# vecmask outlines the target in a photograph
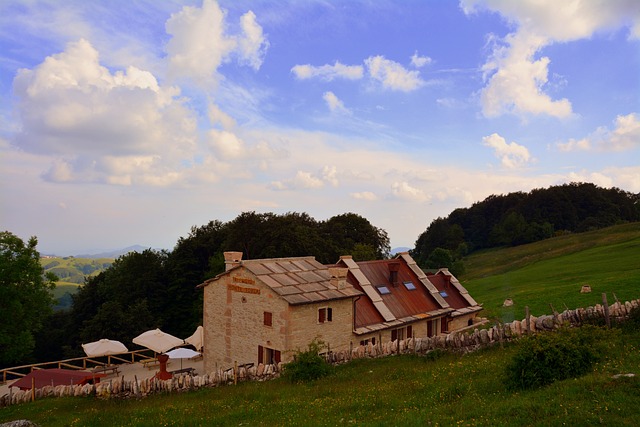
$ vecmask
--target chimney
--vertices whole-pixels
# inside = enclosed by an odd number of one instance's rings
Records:
[[[335,286],[339,290],[343,290],[346,286],[346,279],[349,269],[347,268],[330,267],[328,270],[330,275],[330,281],[331,285]]]
[[[388,264],[389,268],[389,281],[394,287],[397,285],[398,281],[398,272],[400,267],[400,263],[398,262],[391,262]]]
[[[235,252],[229,251],[231,252],[224,252],[225,266],[225,271],[228,271],[233,268],[240,265],[242,258],[243,253],[241,252]]]

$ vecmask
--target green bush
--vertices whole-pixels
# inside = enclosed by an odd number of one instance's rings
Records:
[[[591,325],[586,325],[580,328],[571,328],[565,327],[555,332],[543,333],[525,337],[519,341],[516,353],[511,361],[506,367],[505,373],[507,386],[511,389],[530,389],[544,386],[558,380],[578,377],[591,371],[594,364],[601,358],[604,348],[600,343],[604,337],[605,330]]]
[[[297,351],[293,361],[286,364],[283,370],[283,376],[293,383],[298,383],[312,381],[327,376],[333,372],[333,367],[319,354],[325,347],[323,341],[315,340],[308,345],[307,351]]]

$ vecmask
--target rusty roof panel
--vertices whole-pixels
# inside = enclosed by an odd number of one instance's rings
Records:
[[[293,294],[291,295],[282,296],[289,304],[294,305],[302,304],[306,304],[310,302],[310,300],[306,298],[306,296],[302,294]]]
[[[374,287],[381,285],[386,286],[391,293],[380,296],[384,304],[395,318],[402,318],[432,311],[443,308],[438,303],[425,286],[418,286],[420,282],[418,276],[412,268],[404,262],[399,263],[399,268],[397,274],[397,280],[395,284],[390,282],[390,273],[388,265],[391,260],[380,260],[357,263],[360,269]],[[405,282],[411,282],[416,285],[414,290],[410,290],[402,284]],[[393,261],[397,264],[397,259]]]
[[[294,294],[301,294],[302,292],[297,287],[293,286],[280,286],[282,287],[273,288],[273,290],[277,293],[282,296]]]
[[[279,283],[284,286],[288,286],[301,284],[302,282],[296,279],[295,275],[287,274],[274,274],[270,276],[270,277],[277,281]]]
[[[272,274],[272,270],[267,269],[264,265],[257,263],[247,263],[242,266],[244,266],[251,272],[256,275]]]
[[[269,260],[263,264],[265,268],[269,269],[271,272],[277,274],[286,272],[286,269],[285,269],[279,265],[279,263],[273,260]]]
[[[264,275],[259,278],[266,284],[266,285],[274,289],[282,287],[282,285],[271,277],[272,276]]]
[[[339,299],[346,297],[345,296],[342,292],[334,289],[326,289],[324,290],[318,292],[318,293],[328,300]]]
[[[324,277],[320,274],[314,271],[303,271],[296,273],[296,275],[301,278],[302,281],[310,283],[314,282],[318,282],[328,280],[327,277]]]
[[[443,298],[448,302],[449,306],[455,309],[460,309],[471,305],[461,294],[458,289],[449,282],[449,276],[442,273],[432,275],[428,275],[429,279],[436,287],[441,292],[445,292],[447,296]]]
[[[297,286],[302,292],[315,292],[325,290],[331,285],[327,282],[316,282],[314,283],[304,283]]]

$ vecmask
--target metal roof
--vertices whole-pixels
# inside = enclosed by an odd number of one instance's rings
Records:
[[[291,258],[245,260],[240,262],[240,266],[245,268],[253,274],[291,305],[306,304],[355,297],[361,295],[361,292],[347,282],[341,290],[332,282],[328,267],[316,261],[314,257],[297,257]]]

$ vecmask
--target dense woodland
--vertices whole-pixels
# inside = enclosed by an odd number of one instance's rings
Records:
[[[188,236],[180,238],[172,251],[146,250],[142,252],[131,252],[117,259],[109,268],[95,276],[89,277],[74,296],[71,309],[54,313],[43,323],[47,326],[35,336],[35,349],[31,357],[24,357],[13,362],[24,363],[55,360],[83,355],[80,344],[104,338],[117,339],[130,346],[133,337],[148,329],[158,328],[182,338],[189,336],[202,321],[202,291],[195,286],[224,271],[223,251],[242,251],[244,259],[296,256],[312,256],[326,264],[335,263],[341,255],[350,254],[357,260],[383,259],[390,255],[389,239],[385,231],[374,226],[363,217],[350,213],[335,216],[325,221],[317,221],[305,213],[282,214],[246,212],[228,222],[212,221],[205,225],[192,227]],[[464,272],[463,257],[470,252],[491,247],[517,245],[547,238],[561,233],[580,232],[624,222],[640,221],[640,196],[617,189],[604,189],[591,184],[570,184],[544,189],[492,196],[467,208],[454,210],[447,218],[438,218],[418,237],[412,254],[422,268],[448,267],[458,276]]]
[[[543,189],[535,189],[528,193],[518,192],[502,195],[493,195],[467,208],[456,209],[448,217],[435,219],[424,232],[419,236],[411,253],[417,263],[423,267],[434,268],[445,264],[453,266],[453,271],[459,274],[465,270],[460,260],[467,254],[478,250],[496,247],[514,246],[534,242],[565,233],[583,232],[611,226],[619,223],[640,221],[640,194],[631,193],[615,188],[605,189],[590,183],[572,183]]]

